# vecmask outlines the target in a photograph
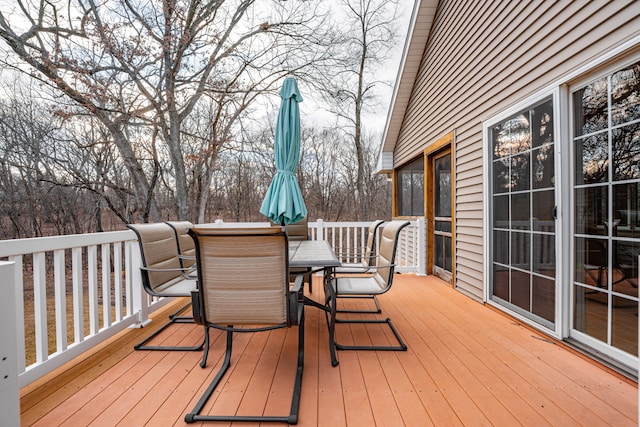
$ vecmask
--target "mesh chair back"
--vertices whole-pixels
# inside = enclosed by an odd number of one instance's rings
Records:
[[[381,235],[377,269],[374,277],[381,289],[387,289],[391,286],[394,272],[394,266],[397,246],[400,234],[403,228],[410,224],[408,221],[392,221],[385,224]]]
[[[362,260],[363,266],[371,266],[375,265],[375,260],[376,256],[375,251],[376,239],[377,231],[380,226],[384,221],[380,220],[376,220],[369,226],[366,245],[365,254]]]
[[[286,235],[279,228],[227,229],[207,229],[195,227],[188,232],[196,239],[197,262],[204,321],[210,324],[231,325],[275,325],[288,323],[287,312],[287,305],[289,289],[288,250]]]
[[[162,223],[153,223],[151,224],[128,224],[127,227],[131,229],[137,234],[141,253],[142,262],[143,266],[149,269],[170,269],[170,271],[156,271],[142,270],[142,275],[143,285],[152,292],[157,292],[159,288],[176,279],[182,279],[180,261],[178,255],[174,231],[168,224]]]
[[[193,227],[192,223],[188,221],[169,221],[168,223],[175,231],[178,247],[179,254],[183,256],[180,259],[184,268],[189,268],[195,264],[195,244],[192,237],[188,233],[189,228]]]

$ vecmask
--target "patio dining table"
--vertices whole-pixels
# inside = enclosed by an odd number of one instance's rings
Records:
[[[322,240],[303,240],[299,241],[289,241],[289,267],[307,267],[313,269],[327,269],[340,266],[341,264],[329,242]]]

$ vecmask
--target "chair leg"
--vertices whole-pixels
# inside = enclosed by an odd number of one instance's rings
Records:
[[[185,422],[190,423],[201,421],[273,422],[286,423],[293,425],[298,423],[298,419],[301,389],[304,361],[304,314],[301,315],[298,334],[298,352],[297,367],[290,413],[288,416],[273,416],[211,415],[199,415],[213,393],[228,369],[229,369],[232,350],[232,341],[233,331],[227,331],[227,335],[225,357],[222,366],[196,405],[190,413],[185,416]],[[204,368],[206,361],[207,350],[205,350],[205,355],[201,364]],[[208,345],[208,332],[206,335]]]
[[[376,309],[374,310],[346,310],[340,309],[335,311],[338,313],[344,313],[367,314],[379,314],[382,312],[376,295],[367,296],[351,295],[341,295],[336,298],[349,299],[373,299]]]
[[[305,327],[304,316],[304,310],[303,310],[298,327],[298,355],[296,375],[294,383],[292,402],[289,416],[286,422],[293,425],[297,424],[299,409],[304,361],[304,331]]]
[[[204,421],[203,416],[198,415],[211,396],[220,381],[226,372],[230,365],[230,361],[232,350],[232,339],[233,335],[232,331],[227,331],[226,349],[224,361],[220,369],[212,381],[207,389],[191,412],[185,416],[185,422],[190,423],[197,421]],[[200,367],[206,366],[206,356],[208,352],[206,352]]]
[[[180,316],[178,315],[188,309],[191,305],[192,304],[189,300],[189,302],[175,312],[169,316],[169,319],[173,320],[174,319],[182,319],[186,320],[191,319],[191,322],[184,322],[187,323],[191,323],[194,319],[190,316]]]
[[[204,344],[205,342],[203,357],[200,364],[201,368],[205,368],[208,356],[210,345],[209,327],[205,325],[204,326]]]
[[[353,297],[360,298],[364,296],[357,295],[353,296],[349,295],[336,295],[335,291],[331,283],[327,283],[325,293],[328,289],[330,296],[327,300],[332,299],[330,308],[331,318],[329,322],[330,348],[340,350],[360,350],[383,351],[406,351],[407,347],[396,328],[393,324],[390,318],[382,319],[358,320],[354,320],[340,319],[336,318],[336,313],[339,312],[335,307],[337,298]],[[348,345],[343,345],[335,341],[335,327],[336,323],[369,324],[387,324],[393,333],[398,343],[398,346],[370,346]],[[332,352],[332,362],[334,356]]]
[[[134,346],[134,350],[161,351],[201,351],[205,343],[204,341],[196,346],[147,346],[146,344],[174,323],[194,323],[193,317],[181,316],[176,316],[186,308],[184,307],[169,317],[171,319],[159,329],[142,341]]]
[[[385,319],[363,320],[357,320],[335,319],[336,324],[337,323],[366,324],[387,324],[393,333],[399,345],[395,346],[370,346],[348,345],[342,345],[334,341],[336,349],[341,350],[360,350],[383,351],[406,351],[407,347],[396,328],[389,317]]]
[[[334,289],[329,280],[326,276],[324,280],[325,296],[325,304],[324,308],[326,321],[328,326],[329,343],[329,347],[332,366],[336,367],[339,363],[336,353],[335,332],[336,308],[336,297]]]

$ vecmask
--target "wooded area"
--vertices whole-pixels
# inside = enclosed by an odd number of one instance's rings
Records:
[[[80,0],[33,1],[23,0],[0,6],[1,69],[0,124],[0,238],[6,239],[122,229],[124,223],[176,219],[206,222],[221,218],[227,221],[264,221],[258,210],[273,174],[273,141],[279,88],[286,75],[297,78],[306,101],[312,100],[330,113],[330,123],[320,123],[303,110],[301,160],[298,177],[311,220],[365,220],[390,216],[390,185],[384,176],[373,175],[380,135],[367,131],[362,115],[385,108],[387,100],[379,98],[380,88],[389,84],[378,77],[377,70],[398,44],[395,26],[397,3],[390,0],[338,0],[335,5],[319,1],[241,0],[177,0],[169,1],[115,0],[99,3]]]

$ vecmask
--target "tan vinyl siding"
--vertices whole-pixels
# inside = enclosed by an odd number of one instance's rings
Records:
[[[640,2],[629,1],[601,2],[540,1],[530,2],[481,1],[440,1],[423,58],[404,117],[394,152],[394,166],[399,166],[414,157],[427,145],[448,132],[456,131],[455,161],[456,179],[456,286],[467,295],[481,300],[483,291],[482,258],[483,209],[483,165],[482,125],[485,120],[527,96],[547,86],[640,33]]]

